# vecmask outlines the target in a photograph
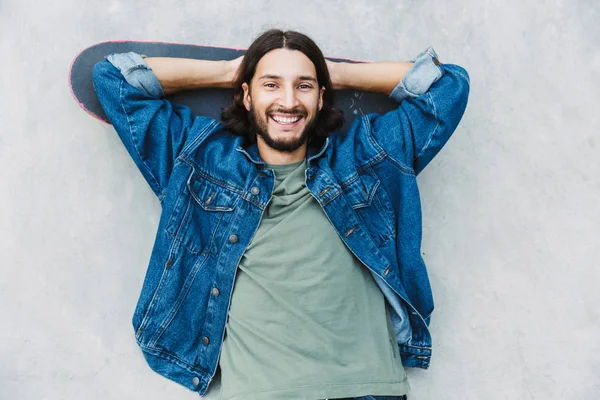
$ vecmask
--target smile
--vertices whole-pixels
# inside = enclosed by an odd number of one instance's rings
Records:
[[[294,125],[302,119],[302,116],[288,117],[284,117],[272,115],[269,117],[280,125],[292,126]]]

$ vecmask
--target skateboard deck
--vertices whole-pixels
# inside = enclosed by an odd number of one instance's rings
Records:
[[[208,60],[231,60],[244,54],[246,50],[231,48],[152,41],[109,41],[96,44],[81,51],[72,62],[69,75],[69,83],[73,97],[84,110],[93,116],[110,124],[100,104],[93,87],[92,76],[92,71],[95,64],[111,53],[123,53],[131,51],[151,57],[171,57],[190,58]],[[382,94],[349,90],[337,90],[335,94],[334,106],[344,111],[344,115],[346,122],[342,129],[347,129],[355,117],[365,114],[374,113],[382,114],[398,107],[398,103]],[[167,99],[171,102],[188,106],[194,115],[207,116],[219,120],[222,108],[231,102],[232,89],[225,89],[211,88],[183,91],[168,95]],[[332,61],[345,62],[362,62],[348,59],[326,57]]]

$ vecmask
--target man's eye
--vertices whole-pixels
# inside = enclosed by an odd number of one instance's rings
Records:
[[[310,89],[311,87],[311,85],[305,84],[301,84],[299,87],[302,89]]]
[[[272,83],[266,83],[265,86],[269,88],[275,88],[276,86],[276,84]]]

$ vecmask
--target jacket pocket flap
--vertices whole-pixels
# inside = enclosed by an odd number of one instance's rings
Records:
[[[192,174],[188,180],[187,186],[190,193],[197,203],[204,209],[208,211],[215,211],[228,212],[234,209],[239,196],[233,192],[217,184],[207,180],[201,177],[196,174]]]
[[[353,209],[368,207],[371,203],[378,187],[380,183],[378,179],[368,175],[360,175],[358,179],[346,186],[343,190]]]

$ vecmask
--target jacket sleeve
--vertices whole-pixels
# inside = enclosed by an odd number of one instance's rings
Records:
[[[391,93],[389,97],[400,103],[398,108],[382,115],[369,114],[371,132],[376,142],[382,147],[389,157],[405,169],[416,174],[420,173],[446,143],[458,125],[466,108],[470,82],[468,72],[460,66],[440,63],[433,48],[429,47],[413,60],[414,64]]]
[[[156,195],[162,201],[175,160],[187,143],[194,139],[194,132],[203,131],[196,125],[208,123],[209,118],[193,118],[190,109],[186,106],[171,103],[165,98],[161,85],[151,69],[139,54],[131,52],[130,53],[112,54],[96,64],[93,69],[93,85],[99,100],[106,114],[138,168]]]

